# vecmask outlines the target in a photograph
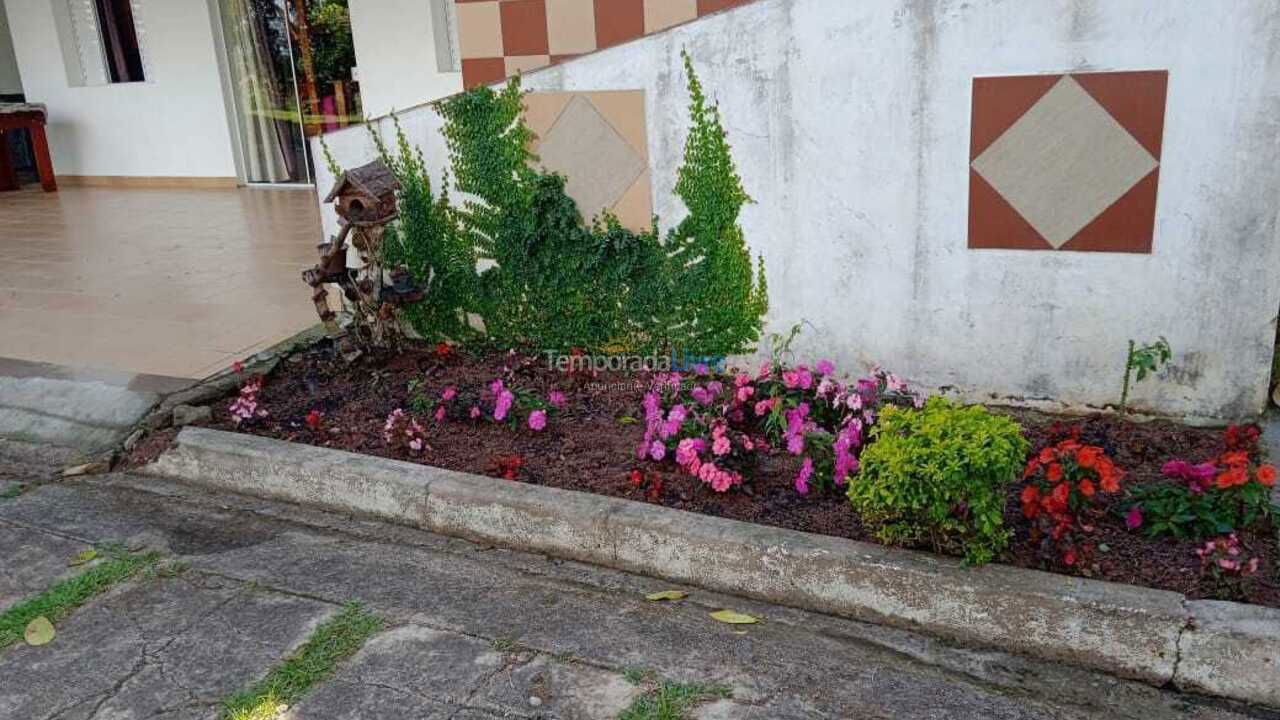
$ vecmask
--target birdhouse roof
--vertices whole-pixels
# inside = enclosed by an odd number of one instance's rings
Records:
[[[333,188],[325,199],[325,203],[332,202],[338,195],[346,193],[349,185],[355,191],[373,198],[379,198],[393,193],[400,188],[400,184],[394,175],[381,160],[376,160],[363,166],[346,171],[337,179]]]

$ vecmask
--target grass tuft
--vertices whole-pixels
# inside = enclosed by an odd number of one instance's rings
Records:
[[[636,699],[630,706],[619,715],[617,720],[685,720],[687,711],[700,704],[708,701],[730,697],[731,693],[728,688],[697,684],[686,684],[663,682],[659,686]]]
[[[6,500],[18,498],[24,491],[25,485],[21,483],[15,483],[0,493],[0,499]]]
[[[316,628],[303,646],[270,671],[264,679],[224,701],[221,717],[225,720],[271,720],[281,714],[281,708],[293,705],[313,686],[332,675],[338,663],[358,651],[368,639],[384,626],[381,619],[365,610],[357,603],[348,603],[339,614]]]
[[[108,558],[95,564],[76,576],[59,582],[37,595],[9,608],[0,614],[0,650],[20,641],[27,625],[35,618],[43,616],[56,625],[60,621],[85,602],[131,576],[141,569],[152,566],[159,561],[160,553],[131,554],[115,549],[110,549]]]

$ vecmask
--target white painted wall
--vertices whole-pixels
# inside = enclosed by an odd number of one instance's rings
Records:
[[[1169,376],[1136,386],[1134,406],[1175,415],[1233,419],[1264,408],[1280,290],[1280,201],[1280,82],[1280,7],[1266,0],[1207,3],[1200,0],[1077,0],[1057,3],[990,0],[759,0],[751,5],[527,75],[526,85],[541,90],[645,89],[655,209],[667,229],[685,213],[672,192],[688,123],[680,48],[688,48],[707,91],[719,101],[745,187],[757,201],[741,215],[747,241],[765,257],[771,299],[769,329],[778,332],[803,319],[811,324],[799,340],[800,355],[831,357],[846,368],[881,363],[928,388],[951,387],[967,398],[1078,408],[1117,401],[1128,339],[1167,336],[1176,353]],[[966,249],[970,78],[981,75],[1162,68],[1171,71],[1153,255]],[[439,116],[424,107],[401,118],[436,168],[446,163]],[[363,127],[326,136],[340,162],[349,168],[374,157]],[[323,170],[317,186],[326,192],[333,180]],[[332,213],[325,208],[326,228],[335,230]]]
[[[462,91],[461,72],[439,72],[435,46],[435,30],[429,0],[351,0],[349,6],[354,44],[357,58],[361,97],[366,117],[377,117],[388,114],[393,110],[402,110]]]
[[[145,0],[141,21],[149,76],[146,82],[70,88],[55,26],[51,0],[4,0],[27,100],[49,105],[48,131],[55,172],[67,175],[167,176],[235,177],[236,173],[209,9],[206,0]]]
[[[18,94],[22,92],[22,85],[16,58],[14,54],[12,41],[5,10],[5,0],[0,0],[0,94]]]

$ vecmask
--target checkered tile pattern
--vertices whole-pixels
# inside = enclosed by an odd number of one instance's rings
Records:
[[[464,86],[468,88],[498,82],[511,75],[543,67],[579,55],[615,45],[751,1],[747,0],[455,0],[456,4]]]
[[[1168,74],[1166,70],[975,78],[973,82],[969,218],[969,248],[985,248],[1150,253],[1152,249]]]

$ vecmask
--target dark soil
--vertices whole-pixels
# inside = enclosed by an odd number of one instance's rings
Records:
[[[545,358],[504,353],[468,355],[456,350],[442,356],[431,349],[417,349],[387,357],[366,357],[348,366],[324,343],[286,359],[267,380],[259,398],[269,417],[246,427],[237,427],[228,412],[228,399],[213,404],[213,427],[500,477],[512,457],[520,457],[517,481],[651,502],[688,511],[852,539],[874,541],[842,495],[814,492],[802,497],[791,487],[798,463],[785,454],[767,456],[743,488],[720,495],[671,464],[636,460],[635,449],[643,436],[641,398],[648,385],[648,375],[631,373],[567,374],[548,367]],[[1098,548],[1091,559],[1068,568],[1056,559],[1042,560],[1018,501],[1021,484],[1011,487],[1004,522],[1016,533],[1002,563],[1177,591],[1194,598],[1234,599],[1280,608],[1277,574],[1280,556],[1273,527],[1241,532],[1240,537],[1248,552],[1261,558],[1262,570],[1240,587],[1223,589],[1201,573],[1195,542],[1155,539],[1127,530],[1118,509],[1124,495],[1111,496],[1107,510],[1090,519],[1097,528],[1086,542]],[[1023,427],[1033,454],[1079,426],[1083,441],[1103,446],[1125,474],[1123,485],[1161,481],[1160,467],[1172,459],[1203,461],[1222,451],[1222,431],[1160,421],[1135,424],[1108,416],[1066,417],[1013,408],[992,408],[1015,418]],[[525,427],[482,420],[431,420],[432,401],[447,387],[479,388],[501,375],[505,366],[515,369],[515,385],[542,394],[558,388],[568,396],[567,406],[538,433]],[[427,399],[415,413],[427,428],[429,448],[419,455],[389,448],[383,437],[384,418],[397,407],[412,413],[417,394]],[[134,462],[151,458],[172,437],[162,435],[136,449]],[[313,409],[324,413],[320,432],[307,427],[306,417]],[[637,468],[644,474],[639,488],[630,477]]]

